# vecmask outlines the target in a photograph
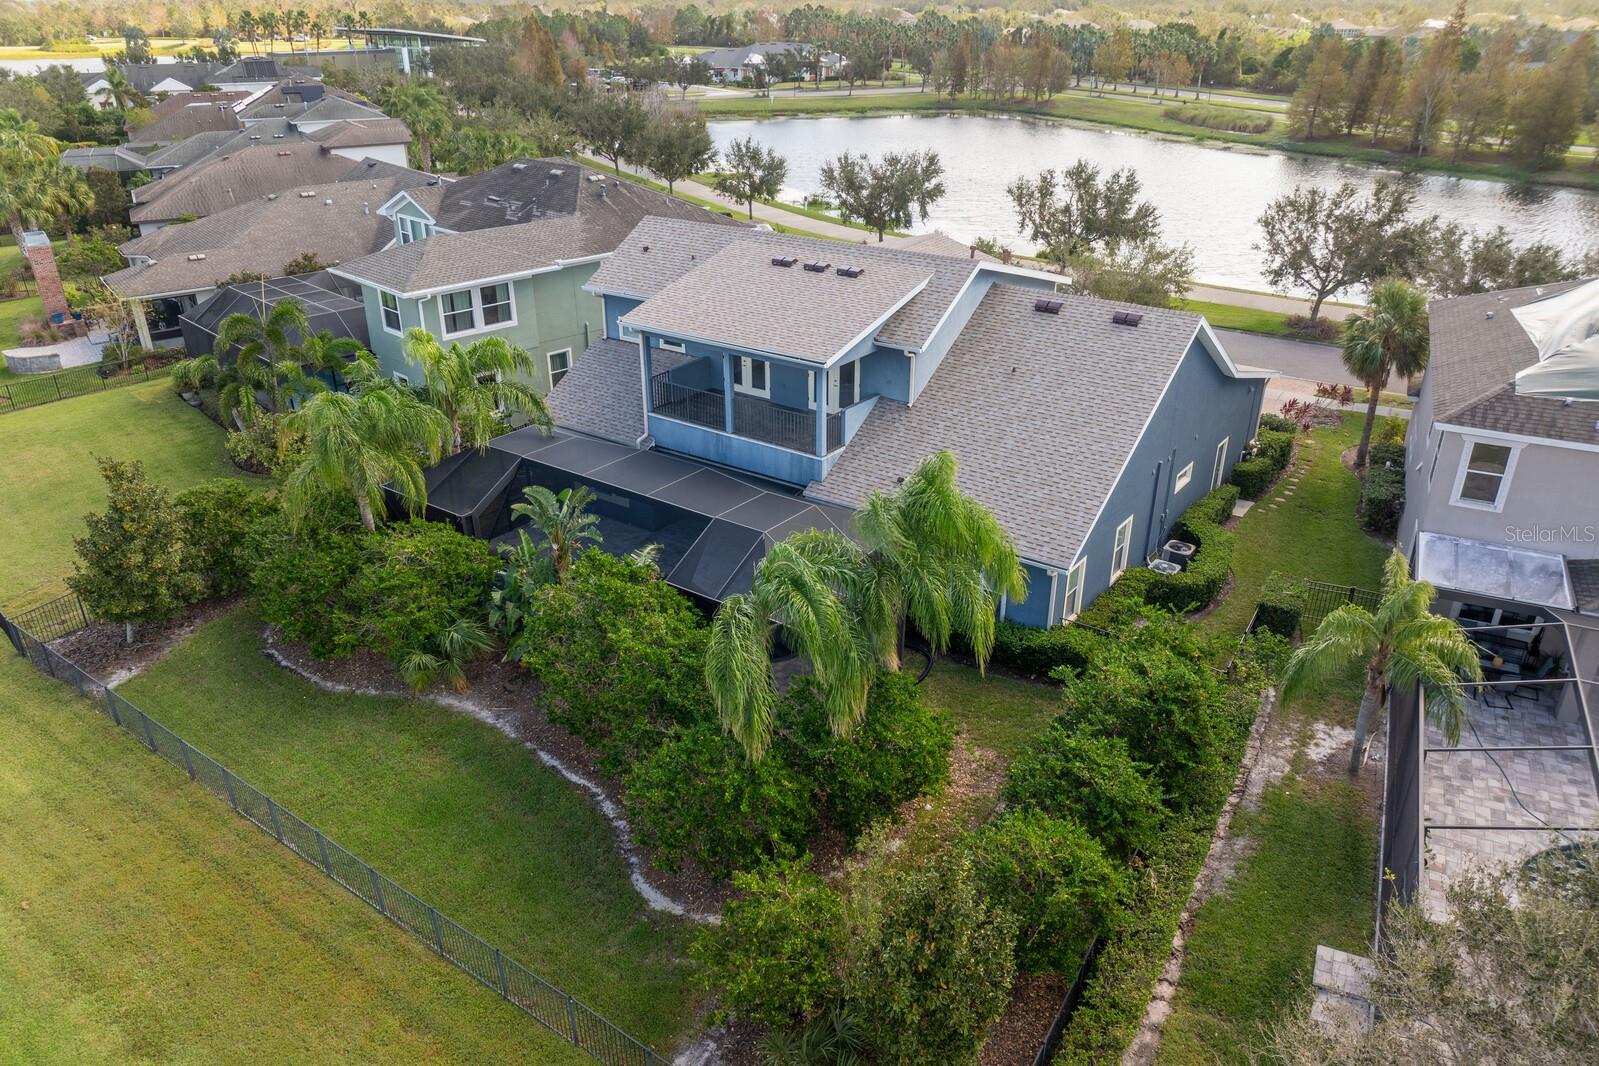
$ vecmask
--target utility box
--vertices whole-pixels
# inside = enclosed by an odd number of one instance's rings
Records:
[[[1183,568],[1179,564],[1163,559],[1150,563],[1149,568],[1156,573],[1165,576],[1169,576],[1181,573]]]
[[[1186,569],[1192,559],[1197,547],[1193,544],[1174,539],[1167,541],[1162,550],[1161,560],[1175,564],[1181,569]]]

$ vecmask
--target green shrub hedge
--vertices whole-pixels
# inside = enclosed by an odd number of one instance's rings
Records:
[[[275,513],[278,506],[275,494],[252,491],[247,485],[233,478],[218,478],[195,486],[177,495],[173,501],[183,520],[185,543],[191,566],[198,572],[208,596],[229,596],[243,591],[249,584],[251,560],[243,547],[252,527]]]
[[[1215,599],[1228,579],[1236,536],[1221,525],[1229,519],[1239,494],[1238,486],[1222,485],[1194,503],[1173,528],[1176,537],[1196,545],[1196,552],[1184,572],[1167,576],[1153,575],[1145,594],[1146,602],[1181,614],[1207,606]]]
[[[1135,852],[1148,852],[1153,846],[1165,813],[1160,790],[1148,776],[1149,768],[1132,760],[1124,739],[1071,730],[1056,723],[1028,745],[1009,767],[1000,798],[1009,806],[1075,819],[1111,853],[1125,859]]]
[[[1262,415],[1260,430],[1257,434],[1255,454],[1234,465],[1231,482],[1238,487],[1243,498],[1254,500],[1263,495],[1278,475],[1290,463],[1296,434],[1290,422],[1275,416],[1270,416],[1273,420],[1268,427],[1267,416]]]
[[[1373,464],[1369,466],[1365,476],[1360,503],[1361,521],[1366,529],[1380,536],[1391,537],[1397,532],[1405,501],[1405,474],[1402,463],[1398,467]]]
[[[1259,429],[1298,435],[1299,429],[1298,424],[1277,414],[1269,413],[1264,413],[1259,417]]]
[[[1389,466],[1402,470],[1405,464],[1406,454],[1404,441],[1396,442],[1374,441],[1370,446],[1368,452],[1368,467]]]
[[[1274,571],[1268,577],[1258,598],[1256,620],[1257,628],[1264,629],[1291,640],[1296,633],[1306,606],[1307,589],[1303,581],[1290,579]]]

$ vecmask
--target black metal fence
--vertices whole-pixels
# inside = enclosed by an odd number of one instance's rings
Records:
[[[1381,592],[1353,586],[1346,586],[1310,581],[1305,583],[1306,593],[1305,607],[1300,618],[1300,632],[1307,635],[1313,631],[1327,615],[1344,604],[1353,604],[1374,612],[1381,600]]]
[[[0,384],[0,415],[82,395],[146,381],[165,374],[175,357],[142,356],[137,358],[84,365],[48,374],[16,378]]]
[[[447,960],[469,974],[559,1036],[608,1066],[665,1066],[667,1059],[605,1019],[600,1014],[467,930],[330,838],[75,665],[45,642],[82,628],[90,614],[70,595],[9,619],[0,613],[0,626],[16,650],[40,672],[73,686],[111,720],[148,748],[226,802],[238,813]]]

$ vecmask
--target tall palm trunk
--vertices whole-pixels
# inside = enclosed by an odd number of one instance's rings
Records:
[[[363,526],[369,531],[375,531],[375,519],[370,502],[364,494],[356,493],[356,500]]]
[[[1386,375],[1380,379],[1375,378],[1367,382],[1368,399],[1366,415],[1358,448],[1355,464],[1357,468],[1365,467],[1381,394],[1381,387],[1386,381]]]
[[[1385,686],[1381,672],[1372,666],[1368,666],[1365,686],[1358,712],[1348,772],[1353,776],[1359,772],[1364,760],[1368,737],[1385,700],[1384,692]]]

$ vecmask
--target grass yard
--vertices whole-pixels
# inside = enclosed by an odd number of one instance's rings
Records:
[[[1358,442],[1363,416],[1348,413],[1340,426],[1314,431],[1308,440],[1302,437],[1294,463],[1274,489],[1239,520],[1233,564],[1234,586],[1230,596],[1203,622],[1207,626],[1240,635],[1253,613],[1258,593],[1272,571],[1315,580],[1374,589],[1380,586],[1382,564],[1389,548],[1360,529],[1354,516],[1360,489],[1359,480],[1342,465],[1341,452]]]
[[[1308,997],[1315,944],[1324,944],[1361,955],[1370,949],[1366,938],[1373,911],[1376,826],[1358,786],[1339,780],[1310,781],[1291,776],[1267,790],[1260,812],[1240,812],[1233,829],[1254,837],[1254,848],[1225,892],[1211,899],[1197,912],[1174,1012],[1165,1024],[1158,1062],[1178,1064],[1248,1063],[1261,1045],[1261,1032],[1286,1008]]]
[[[262,1063],[521,1062],[575,1064],[590,1061],[429,952],[396,927],[220,805],[211,795],[138,745],[65,686],[39,676],[7,647],[0,656],[0,702],[6,709],[6,742],[0,746],[0,855],[0,1062],[9,1064]]]
[[[607,824],[579,792],[501,732],[462,713],[417,700],[328,694],[277,666],[258,650],[262,622],[244,609],[208,624],[144,674],[119,689],[124,696],[459,922],[646,1041],[668,1046],[695,1014],[682,957],[686,936],[681,923],[649,912],[632,886]]]
[[[1181,302],[1180,309],[1204,315],[1214,328],[1230,329],[1279,336],[1290,336],[1289,315],[1279,312],[1201,300],[1186,299]]]
[[[1034,737],[1043,732],[1060,710],[1059,685],[1019,680],[990,672],[984,677],[975,668],[941,659],[920,688],[927,705],[943,710],[952,717],[959,731],[970,743],[995,753],[1008,762]]]
[[[170,382],[158,380],[0,415],[0,501],[0,545],[0,605],[22,608],[66,592],[64,578],[72,571],[72,538],[80,532],[82,515],[103,505],[103,487],[95,456],[142,460],[153,479],[175,491],[217,476],[242,476],[225,455],[223,430],[175,396]]]
[[[42,302],[36,294],[16,299],[0,300],[0,350],[20,345],[20,321],[26,318],[43,318]],[[0,247],[0,275],[9,275],[21,264],[21,251],[13,242]],[[15,378],[0,359],[0,381]]]

